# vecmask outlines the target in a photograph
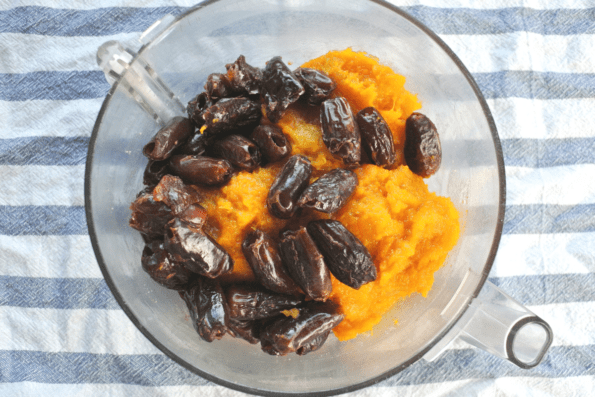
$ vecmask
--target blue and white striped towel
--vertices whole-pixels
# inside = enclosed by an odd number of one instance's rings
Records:
[[[189,0],[0,0],[0,319],[0,396],[171,396],[239,396],[243,394],[212,384],[177,365],[148,342],[121,311],[102,278],[87,235],[83,204],[84,169],[87,146],[95,118],[109,87],[95,63],[96,48],[108,39],[130,42],[164,13],[178,14],[195,2]],[[495,117],[504,148],[508,193],[504,233],[491,280],[549,322],[557,336],[543,364],[528,372],[480,351],[457,345],[433,363],[420,362],[380,384],[354,393],[350,396],[543,395],[553,396],[592,395],[595,389],[595,182],[595,16],[594,0],[392,0],[434,30],[455,51],[477,80]]]

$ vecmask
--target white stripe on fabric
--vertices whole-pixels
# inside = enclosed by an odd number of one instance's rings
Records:
[[[100,354],[160,354],[159,350],[140,333],[123,311],[115,310],[79,309],[75,310],[43,309],[0,306],[0,323],[4,325],[0,329],[0,350],[19,350],[53,352],[80,352]]]
[[[3,186],[0,190],[0,205],[16,206],[23,205],[35,205],[40,206],[55,205],[79,206],[84,205],[84,179],[85,165],[71,166],[5,166],[0,166],[0,173],[3,179]]]
[[[595,245],[595,232],[575,233],[532,235],[519,234],[502,236],[498,252],[494,264],[490,273],[490,277],[505,277],[529,275],[566,274],[582,274],[595,272],[595,256],[592,249]]]
[[[5,101],[0,101],[0,139],[10,139],[23,137],[40,136],[62,137],[91,136],[92,130],[104,98],[95,99],[55,100]]]
[[[6,276],[27,277],[74,278],[103,278],[96,259],[88,236],[67,235],[63,236],[12,236],[0,235],[0,275]]]

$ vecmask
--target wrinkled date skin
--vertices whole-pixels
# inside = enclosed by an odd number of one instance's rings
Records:
[[[377,275],[376,268],[368,251],[362,243],[338,221],[334,220],[317,220],[309,223],[307,229],[321,252],[330,271],[338,280],[354,289],[358,289],[363,285],[376,279]]]
[[[395,148],[392,133],[388,125],[380,113],[374,107],[366,107],[356,114],[356,119],[362,139],[363,147],[371,161],[376,165],[388,169],[392,167],[396,160]]]
[[[197,133],[192,136],[181,146],[174,151],[174,155],[184,154],[185,155],[200,155],[204,154],[206,150],[210,143],[210,140],[203,134]]]
[[[162,241],[155,241],[146,245],[143,251],[141,259],[143,270],[148,273],[151,278],[158,283],[167,288],[177,290],[184,289],[190,280],[192,273],[181,264],[175,261],[166,250]]]
[[[167,205],[175,216],[177,216],[185,210],[189,205],[196,203],[200,200],[200,195],[197,189],[191,185],[185,185],[179,177],[165,174],[153,191],[153,199],[158,202],[162,202]]]
[[[277,293],[291,295],[299,295],[302,291],[287,273],[285,269],[276,244],[270,236],[261,230],[253,230],[247,234],[242,244],[242,251],[254,274],[257,281],[266,288]]]
[[[149,160],[144,172],[143,177],[143,184],[149,186],[153,186],[157,185],[163,176],[169,173],[168,164],[169,166],[169,161],[157,161]]]
[[[322,103],[320,119],[321,119],[323,141],[332,154],[342,159],[345,164],[355,166],[359,165],[361,158],[361,138],[359,130],[350,107],[346,100],[340,96],[336,98],[328,99]]]
[[[295,231],[288,230],[284,232],[279,246],[280,250],[280,254],[286,269],[292,278],[307,296],[313,300],[324,301],[328,298],[332,290],[330,274],[322,255],[311,237],[304,226]]]
[[[281,128],[275,125],[260,125],[251,133],[251,138],[260,149],[263,158],[269,162],[276,162],[286,157],[291,153],[292,147],[288,139],[282,131]]]
[[[263,79],[261,89],[261,95],[263,98],[266,109],[267,118],[274,123],[278,122],[289,105],[298,100],[305,90],[301,83],[282,60],[277,56],[268,61],[263,72]]]
[[[217,73],[211,73],[207,78],[204,88],[208,96],[216,100],[218,99],[225,98],[232,96],[232,90],[231,85],[225,74]]]
[[[215,278],[221,275],[232,271],[234,263],[230,255],[213,239],[201,229],[195,228],[181,221],[180,219],[174,218],[168,225],[166,243],[166,247],[172,254],[177,255],[184,260],[183,264],[188,270],[205,276],[211,278]]]
[[[288,219],[294,214],[298,207],[297,201],[308,184],[312,171],[312,167],[310,162],[305,156],[299,155],[293,155],[286,163],[274,181],[269,191],[267,199],[267,206],[271,214],[277,218]]]
[[[226,64],[227,77],[231,84],[231,88],[237,93],[241,95],[258,95],[260,92],[260,87],[262,79],[262,72],[260,69],[247,64],[244,56],[240,55],[234,63],[230,64]]]
[[[237,320],[256,320],[268,318],[278,315],[283,310],[297,306],[303,301],[297,297],[269,292],[259,288],[242,285],[232,285],[227,288],[226,293],[230,318]]]
[[[180,176],[186,183],[210,186],[218,185],[222,185],[226,183],[231,179],[233,172],[233,167],[227,160],[221,159],[217,159],[205,156],[194,156],[176,155],[171,158],[170,163],[170,168],[175,174]]]
[[[165,126],[157,132],[150,142],[145,145],[143,149],[143,154],[151,160],[160,161],[167,159],[177,147],[181,145],[193,134],[195,129],[193,124],[188,118],[180,117],[175,117]]]
[[[332,213],[343,207],[352,195],[358,184],[358,179],[355,173],[349,170],[341,169],[335,169],[325,174],[305,189],[298,201],[298,206],[306,208],[311,208],[324,213]]]
[[[217,101],[211,98],[210,98],[207,92],[200,93],[190,101],[188,102],[187,107],[187,112],[189,117],[196,125],[200,127],[204,124],[204,120],[202,117],[202,113]]]
[[[406,138],[404,152],[405,161],[407,165],[413,173],[426,178],[434,174],[440,167],[442,155],[441,145],[438,133],[436,128],[432,121],[423,114],[414,112],[406,121]]]
[[[239,135],[231,135],[221,140],[215,141],[212,146],[213,152],[219,157],[226,159],[235,167],[243,170],[252,171],[256,169],[261,164],[261,156],[260,151],[257,145],[246,137]]]
[[[143,191],[130,206],[132,213],[129,221],[129,225],[140,232],[150,240],[162,238],[165,233],[165,225],[172,220],[173,216],[172,212],[168,206],[162,202],[158,202],[153,199],[153,193],[148,191]]]
[[[336,87],[336,83],[325,73],[314,69],[306,68],[299,68],[294,71],[294,74],[304,87],[305,91],[303,97],[310,106],[318,106],[325,100],[329,98],[332,92]]]
[[[201,122],[200,132],[205,134],[209,137],[228,131],[251,125],[257,125],[261,119],[262,113],[260,104],[247,98],[241,97],[235,98],[223,98],[206,109],[198,116]]]
[[[313,302],[308,303],[305,307],[299,309],[299,314],[296,319],[290,316],[286,317],[280,317],[274,321],[268,322],[261,331],[260,337],[262,350],[269,354],[281,356],[295,352],[299,355],[303,355],[320,348],[325,342],[332,329],[336,326],[343,320],[344,316],[338,312],[337,306],[330,301],[325,303]]]
[[[229,317],[227,303],[223,290],[218,281],[197,277],[181,295],[188,308],[193,326],[202,339],[208,342],[211,342],[216,339],[221,339],[228,331]]]
[[[256,344],[260,341],[259,338],[259,332],[260,326],[259,322],[255,321],[247,321],[230,319],[228,326],[228,331],[230,335],[237,338],[241,338],[247,341],[251,344]]]
[[[205,225],[207,218],[207,213],[206,209],[199,204],[195,203],[190,205],[177,216],[182,222],[187,224],[192,227],[199,229]]]

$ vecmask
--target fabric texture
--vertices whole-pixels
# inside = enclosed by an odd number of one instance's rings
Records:
[[[191,373],[160,352],[139,332],[118,305],[102,277],[89,240],[84,211],[84,169],[91,130],[109,86],[95,62],[96,49],[108,39],[132,44],[145,29],[165,14],[179,14],[194,4],[193,0],[0,0],[0,175],[4,178],[0,192],[0,396],[244,396]],[[348,396],[541,396],[591,395],[595,387],[595,185],[595,133],[592,113],[595,100],[595,3],[591,0],[391,0],[439,34],[472,73],[491,108],[501,138],[506,169],[507,203],[504,231],[490,280],[548,322],[556,335],[553,344],[542,364],[531,370],[521,370],[510,363],[463,344],[455,344],[434,362],[419,361],[399,374]]]

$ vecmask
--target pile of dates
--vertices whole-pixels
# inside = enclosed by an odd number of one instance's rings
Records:
[[[188,117],[176,117],[159,130],[142,151],[149,160],[143,176],[145,187],[131,205],[130,226],[139,231],[145,242],[141,260],[143,269],[162,286],[178,291],[188,308],[193,326],[202,339],[210,342],[229,334],[255,344],[260,342],[263,351],[273,355],[306,354],[321,347],[333,328],[343,320],[341,309],[328,298],[332,290],[331,273],[341,282],[356,289],[377,278],[376,268],[368,251],[358,239],[338,221],[326,219],[312,221],[305,226],[290,226],[300,209],[332,213],[344,206],[358,185],[357,175],[351,170],[362,163],[362,147],[371,163],[387,168],[395,166],[395,149],[390,128],[376,109],[369,106],[354,116],[345,98],[330,96],[337,85],[325,74],[317,70],[302,68],[291,71],[279,56],[272,58],[262,70],[246,63],[243,55],[232,64],[226,65],[227,73],[214,73],[208,76],[204,90],[187,104]],[[238,170],[252,171],[261,166],[282,160],[284,164],[271,187],[267,199],[268,211],[275,217],[288,220],[288,225],[276,239],[261,230],[251,230],[240,243],[246,259],[253,271],[257,284],[222,285],[217,278],[234,270],[233,258],[206,232],[207,212],[200,204],[201,196],[198,186],[223,186]],[[346,169],[334,169],[310,184],[312,169],[309,159],[301,155],[290,156],[292,144],[276,124],[290,105],[299,100],[320,108],[323,141],[333,155],[343,160]],[[415,112],[407,121],[405,158],[411,170],[425,177],[434,173],[440,164],[441,150],[435,127],[427,117]],[[262,123],[263,113],[268,120]]]

